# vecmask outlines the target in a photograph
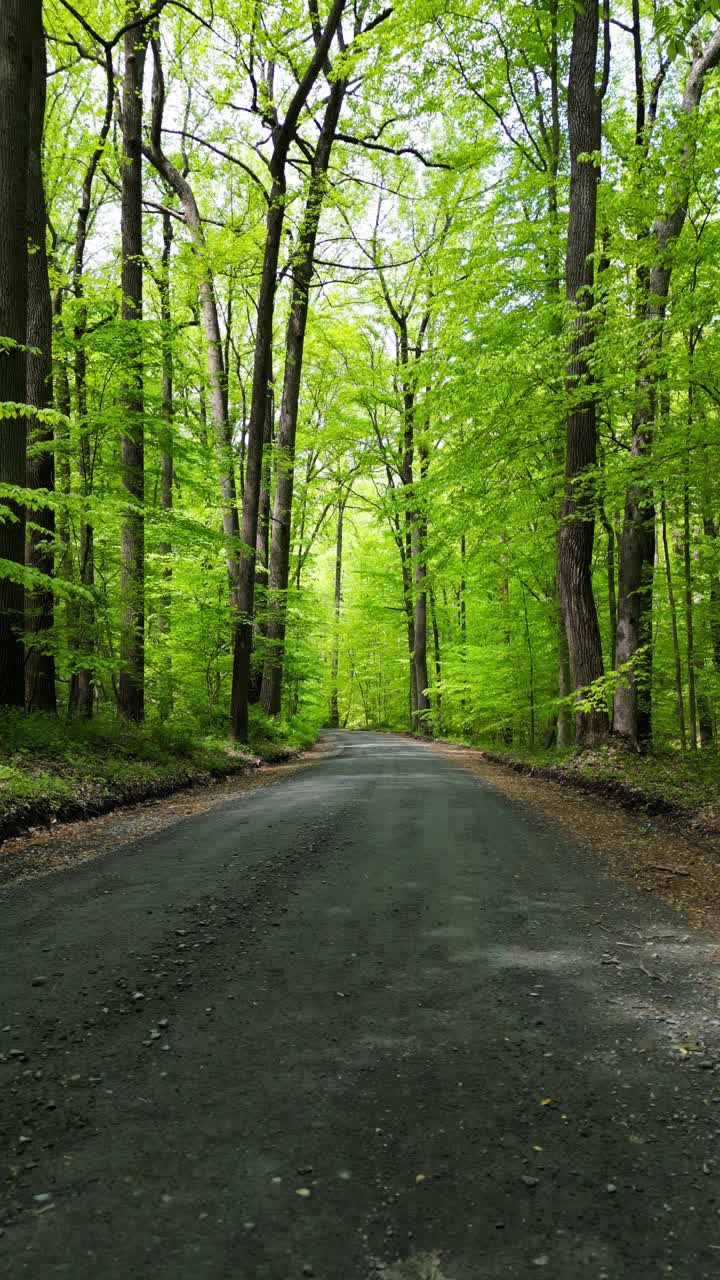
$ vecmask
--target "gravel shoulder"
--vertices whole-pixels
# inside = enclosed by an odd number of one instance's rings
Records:
[[[641,893],[650,894],[683,911],[693,921],[720,939],[720,832],[702,823],[693,824],[685,814],[648,812],[640,797],[635,812],[628,804],[627,796],[614,797],[612,791],[600,796],[582,791],[573,778],[567,779],[559,769],[554,778],[530,768],[523,772],[480,750],[440,742],[431,744],[431,749],[456,762],[498,792],[521,805],[529,813],[538,815],[569,839],[600,856],[611,874]]]

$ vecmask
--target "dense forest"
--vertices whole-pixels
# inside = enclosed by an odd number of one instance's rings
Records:
[[[319,0],[4,0],[0,8],[0,705],[82,719],[103,715],[224,733],[243,743],[262,720],[402,729],[524,748],[595,744],[611,733],[636,747],[700,751],[720,734],[720,266],[720,13],[707,2],[520,0],[516,2]]]

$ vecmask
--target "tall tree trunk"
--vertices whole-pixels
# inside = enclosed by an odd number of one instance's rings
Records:
[[[572,313],[572,331],[568,354],[567,379],[569,402],[566,425],[565,498],[558,553],[558,582],[565,620],[574,689],[580,694],[604,675],[602,647],[592,584],[592,558],[594,535],[594,498],[592,480],[596,462],[597,442],[595,393],[585,385],[591,376],[590,358],[594,337],[592,314],[594,275],[593,268],[599,171],[593,159],[600,152],[602,98],[608,74],[599,92],[595,83],[599,25],[598,0],[588,0],[575,12],[568,93],[568,117],[571,165],[570,200],[567,239],[566,294]],[[600,705],[576,713],[577,741],[583,745],[608,735],[608,712]],[[608,52],[606,29],[606,61]]]
[[[334,623],[331,662],[331,688],[329,724],[331,728],[339,728],[338,686],[339,682],[339,632],[342,602],[343,533],[344,527],[344,513],[349,494],[338,498],[337,511],[334,598]]]
[[[178,198],[200,262],[199,294],[201,318],[205,340],[211,412],[222,514],[231,602],[235,619],[237,614],[240,549],[240,532],[232,432],[228,412],[227,370],[224,363],[222,336],[214,283],[207,261],[204,231],[195,195],[187,179],[167,158],[162,147],[162,135],[165,100],[165,87],[159,39],[154,39],[152,45],[154,64],[150,140],[143,148],[143,152]],[[201,411],[205,413],[204,398],[201,402]]]
[[[434,722],[436,735],[442,731],[442,668],[440,635],[437,616],[436,600],[434,590],[430,586],[429,591],[429,597],[433,643],[435,678],[436,691],[435,695]]]
[[[563,612],[558,600],[556,609],[557,627],[558,696],[559,697],[556,728],[556,743],[559,750],[571,746],[573,729],[571,709],[568,700],[572,693],[572,681],[567,634]]]
[[[264,667],[266,663],[264,643],[258,647],[258,639],[265,643],[269,635],[268,610],[269,606],[268,593],[270,573],[270,518],[272,478],[271,447],[273,443],[274,413],[274,403],[273,380],[271,371],[270,390],[267,401],[266,419],[263,442],[262,479],[261,483],[256,544],[256,594],[259,598],[262,606],[254,623],[253,665],[249,691],[249,701],[253,704],[260,703],[264,676]]]
[[[720,575],[718,574],[717,561],[718,522],[707,510],[703,517],[703,526],[705,537],[713,546],[711,563],[709,569],[710,590],[709,595],[709,625],[712,648],[713,666],[716,673],[720,675]]]
[[[697,750],[697,706],[695,672],[696,659],[694,637],[693,600],[691,548],[690,496],[689,473],[689,453],[686,453],[685,470],[683,481],[683,552],[686,647],[688,678],[688,699],[690,748],[693,753]]]
[[[33,49],[41,23],[41,0],[4,0],[0,7],[0,234],[0,339],[8,339],[10,346],[0,353],[0,402],[24,403],[26,392],[26,354],[28,267],[26,224],[28,181],[30,98]],[[21,504],[3,499],[11,515],[0,518],[0,558],[18,566],[17,577],[0,576],[0,705],[24,706],[25,697],[24,678],[24,594],[21,580],[25,559],[25,511]],[[24,489],[26,481],[26,430],[24,417],[4,419],[0,433],[0,481]]]
[[[144,392],[142,324],[143,306],[142,156],[143,74],[147,39],[144,27],[134,27],[125,33],[122,108],[123,161],[121,171],[121,264],[122,318],[126,327],[126,368],[122,396],[124,431],[121,444],[122,480],[127,500],[121,531],[121,605],[119,707],[122,714],[134,721],[142,721],[144,714],[144,625],[145,619],[144,546]],[[135,18],[139,9],[133,0],[127,10],[129,20]]]
[[[534,750],[536,734],[536,702],[535,679],[535,664],[527,602],[527,594],[523,585],[522,592],[526,645],[528,653],[529,678],[528,685],[529,722],[529,747]]]
[[[344,9],[345,0],[334,0],[323,31],[315,30],[315,52],[307,69],[296,89],[283,122],[275,121],[273,125],[273,149],[270,165],[272,184],[266,222],[265,248],[258,300],[253,369],[253,379],[248,430],[242,517],[242,537],[244,548],[239,567],[238,592],[239,620],[235,636],[229,731],[233,738],[245,741],[248,735],[248,704],[252,643],[252,628],[255,592],[255,553],[262,465],[263,434],[271,376],[273,328],[278,260],[285,214],[287,157],[301,112],[326,61]]]
[[[671,276],[673,251],[685,223],[691,178],[691,161],[695,150],[683,129],[679,171],[672,179],[670,212],[657,218],[654,227],[656,259],[647,278],[647,297],[644,310],[644,336],[638,365],[631,453],[631,478],[626,493],[624,521],[620,542],[618,576],[618,620],[615,659],[616,670],[626,666],[627,674],[617,685],[614,698],[614,731],[629,741],[646,741],[650,736],[651,724],[649,708],[652,624],[652,586],[655,552],[655,512],[652,485],[648,472],[657,410],[657,393],[661,372],[659,363]],[[680,105],[685,119],[698,111],[706,76],[720,61],[720,25],[704,49],[696,51]]]
[[[417,724],[419,696],[418,677],[415,655],[418,639],[415,629],[413,536],[414,516],[411,497],[414,479],[414,432],[415,404],[414,387],[410,382],[408,322],[407,313],[397,311],[385,297],[398,329],[400,373],[402,378],[403,402],[403,440],[401,477],[404,488],[404,536],[406,577],[404,582],[408,620],[408,633],[410,676],[410,730],[415,731]]]
[[[163,246],[160,282],[162,369],[162,426],[160,436],[161,476],[160,505],[163,515],[171,513],[173,505],[174,456],[174,381],[171,287],[172,217],[166,212],[163,216]],[[161,718],[165,719],[173,710],[172,661],[169,645],[171,625],[172,544],[164,538],[158,549],[163,565],[161,572],[163,583],[158,603],[157,631],[162,650],[158,706]]]
[[[57,554],[57,574],[68,582],[72,582],[74,573],[74,557],[69,516],[66,504],[71,492],[70,448],[69,431],[67,422],[57,426],[55,441],[55,488],[64,504],[58,509],[56,534],[58,547]],[[71,401],[68,369],[65,360],[54,358],[52,363],[53,401],[57,411],[68,421],[71,413]],[[66,632],[69,644],[77,629],[77,603],[70,597],[65,608]],[[63,289],[58,287],[53,298],[53,324],[58,330],[63,326]]]
[[[256,547],[260,500],[264,427],[268,411],[268,399],[271,394],[272,352],[272,335],[278,259],[285,209],[285,174],[283,163],[282,173],[273,183],[270,208],[267,216],[265,250],[258,305],[252,398],[248,430],[242,515],[242,539],[244,546],[238,569],[238,622],[235,634],[230,719],[230,733],[233,738],[246,741],[248,736],[248,720],[256,572]]]
[[[685,751],[687,746],[682,675],[682,666],[678,632],[677,613],[672,577],[672,571],[668,544],[665,500],[661,498],[661,529],[669,612],[673,650],[675,688],[676,692],[678,723],[682,750]]]
[[[599,502],[599,517],[606,536],[606,573],[608,596],[608,619],[609,653],[614,655],[616,647],[617,619],[617,600],[615,554],[616,535],[613,525],[606,513],[602,498]]]
[[[261,691],[262,706],[271,715],[279,714],[281,704],[286,618],[286,601],[289,578],[295,446],[305,338],[309,306],[309,293],[313,270],[317,232],[327,185],[327,172],[347,85],[346,80],[338,79],[332,85],[317,146],[313,158],[309,189],[292,270],[292,295],[286,335],[284,376],[277,445],[277,470],[272,527],[268,636],[269,644]]]
[[[414,729],[425,736],[432,733],[427,714],[430,709],[427,651],[427,567],[426,563],[427,545],[427,524],[422,508],[422,498],[414,493],[413,500],[414,509],[413,516],[412,550],[414,567],[415,593],[414,633],[414,664],[417,704]],[[428,457],[427,449],[421,443],[418,449],[421,479],[427,475]]]
[[[106,91],[104,116],[97,139],[84,174],[76,224],[73,260],[72,289],[76,300],[74,334],[74,379],[79,441],[78,461],[81,501],[78,559],[79,581],[85,590],[76,607],[76,627],[71,633],[71,642],[75,650],[68,709],[88,719],[93,713],[95,680],[94,673],[95,632],[93,607],[90,598],[94,592],[95,567],[94,562],[94,530],[87,513],[94,481],[94,451],[89,432],[87,393],[87,362],[84,342],[87,324],[87,312],[84,300],[84,261],[91,210],[94,179],[103,156],[113,117],[115,101],[115,76],[111,50],[105,50]]]
[[[541,115],[539,122],[547,154],[547,200],[550,234],[547,267],[546,297],[550,310],[549,332],[553,343],[559,345],[562,335],[561,276],[562,251],[558,199],[558,183],[562,129],[561,123],[560,88],[559,28],[558,0],[549,0],[548,11],[550,30],[548,73],[550,84],[550,114],[549,127]],[[552,452],[557,480],[555,507],[558,518],[558,534],[556,540],[553,591],[557,645],[557,710],[546,734],[548,745],[554,740],[558,749],[564,749],[572,743],[572,714],[567,700],[572,692],[568,645],[564,612],[561,604],[558,581],[559,535],[563,512],[563,482],[564,454],[563,423],[558,422]]]
[[[44,34],[41,23],[33,33],[31,92],[30,96],[27,231],[29,247],[28,272],[27,363],[27,403],[41,410],[52,405],[52,302],[49,284],[47,250],[47,225],[42,168],[42,151],[46,90],[46,55]],[[55,663],[53,648],[54,597],[49,583],[25,592],[26,653],[25,668],[25,701],[27,709],[56,712]],[[51,579],[54,573],[55,522],[53,508],[43,506],[27,512],[26,565]],[[54,491],[53,429],[34,419],[29,426],[27,468],[27,488]]]

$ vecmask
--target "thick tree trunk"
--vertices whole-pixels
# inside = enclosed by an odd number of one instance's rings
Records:
[[[32,52],[41,23],[41,0],[4,0],[0,6],[0,222],[0,338],[9,340],[11,345],[0,353],[0,402],[24,403],[26,392],[26,355],[28,264],[26,228]],[[0,705],[25,705],[23,628],[24,624],[24,594],[21,582],[0,575]],[[26,435],[25,418],[4,419],[0,433],[0,482],[24,488],[26,480]],[[4,499],[12,518],[0,518],[0,557],[18,566],[19,577],[25,562],[25,510],[20,504]]]
[[[597,444],[595,394],[586,386],[590,373],[590,355],[594,337],[591,309],[594,283],[593,260],[596,227],[598,168],[591,158],[599,154],[601,143],[601,96],[595,85],[599,20],[597,0],[588,0],[575,13],[568,94],[568,117],[571,164],[570,202],[567,239],[566,294],[572,313],[572,328],[567,367],[568,409],[566,431],[565,499],[558,551],[558,582],[565,621],[574,688],[579,695],[604,675],[601,639],[592,585],[592,559],[594,535],[594,505],[593,482]],[[583,745],[608,735],[608,714],[601,704],[576,713],[577,741]]]
[[[337,505],[336,545],[335,564],[334,595],[334,623],[331,662],[331,687],[329,724],[331,728],[339,728],[339,707],[338,696],[339,674],[339,633],[342,603],[343,534],[344,528],[344,514],[348,496],[340,496]]]
[[[230,718],[230,733],[233,738],[246,741],[248,736],[248,715],[255,594],[256,546],[262,474],[263,435],[268,410],[267,402],[271,392],[272,360],[272,336],[278,261],[285,207],[285,177],[283,164],[282,175],[274,180],[267,220],[265,249],[258,307],[254,361],[253,389],[248,430],[243,502],[242,529],[243,550],[238,569],[238,622],[235,635]]]
[[[647,276],[647,298],[644,310],[645,333],[638,368],[631,454],[631,477],[626,494],[624,521],[620,542],[618,576],[618,619],[615,658],[615,669],[627,668],[615,691],[613,730],[628,741],[644,742],[651,736],[650,694],[651,682],[652,593],[655,552],[655,511],[651,479],[648,474],[657,410],[657,391],[661,373],[659,361],[671,276],[673,250],[686,220],[694,146],[688,143],[683,130],[679,173],[674,176],[670,211],[656,220],[654,227],[656,260]],[[720,62],[720,26],[703,50],[696,51],[680,105],[685,119],[696,112],[701,101],[706,75]]]
[[[342,79],[333,82],[324,116],[320,136],[313,159],[309,190],[292,271],[292,295],[286,335],[284,376],[277,445],[277,470],[272,527],[268,636],[269,644],[261,691],[262,706],[270,715],[278,715],[281,707],[287,596],[289,578],[295,445],[305,338],[309,306],[309,293],[313,270],[317,232],[327,184],[327,171],[347,85]]]
[[[42,169],[42,150],[46,89],[46,56],[44,34],[40,24],[33,36],[31,93],[30,97],[27,232],[29,244],[27,342],[27,402],[41,410],[52,405],[52,302],[49,283],[46,236],[47,224]],[[25,668],[25,703],[28,710],[56,711],[55,662],[52,641],[54,614],[54,596],[49,584],[25,592],[26,653]],[[55,521],[53,509],[45,506],[27,512],[26,564],[51,579],[54,572]],[[27,469],[27,488],[54,491],[53,429],[36,420],[29,423]]]
[[[127,500],[121,529],[120,582],[121,608],[119,696],[119,707],[122,714],[134,721],[142,721],[144,714],[144,626],[145,619],[144,548],[144,394],[142,323],[143,308],[142,157],[143,74],[147,39],[143,27],[135,27],[125,33],[122,111],[123,160],[121,170],[121,266],[122,316],[126,329],[126,368],[122,396],[124,431],[121,444],[122,480]],[[128,6],[128,17],[135,18],[137,11],[135,2]]]
[[[647,431],[641,430],[636,417],[631,450],[631,465],[638,464],[638,478],[626,490],[623,529],[620,538],[618,564],[618,605],[614,664],[617,671],[625,669],[614,693],[613,730],[628,741],[646,743],[651,737],[650,685],[651,681],[652,598],[655,552],[655,509],[651,484],[644,469],[651,453],[654,407]]]

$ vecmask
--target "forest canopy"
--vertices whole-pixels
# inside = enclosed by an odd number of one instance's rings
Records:
[[[247,738],[256,720],[381,727],[530,748],[597,743],[612,733],[633,746],[698,751],[720,733],[720,339],[717,302],[720,265],[720,13],[712,4],[542,0],[512,3],[342,0],[4,0],[0,9],[0,705],[84,718],[107,714]]]

